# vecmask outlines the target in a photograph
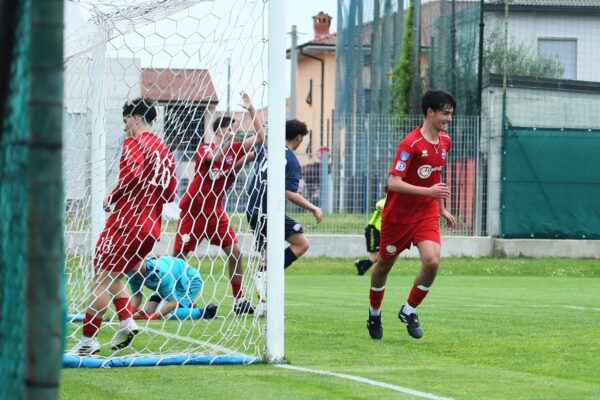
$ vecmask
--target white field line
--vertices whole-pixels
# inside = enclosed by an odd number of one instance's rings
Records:
[[[316,370],[308,368],[283,364],[274,364],[275,367],[323,375],[327,375],[380,387],[404,393],[423,398],[434,400],[453,400],[453,399],[411,389],[407,388],[356,376],[320,370]],[[237,353],[233,350],[222,346],[214,345],[208,342],[190,338],[180,337],[179,336],[150,328],[144,328],[144,330],[155,334],[169,337],[183,341],[201,345],[226,354],[237,354],[241,356],[251,357],[252,356],[241,353]]]
[[[428,308],[454,308],[458,307],[471,308],[499,308],[512,307],[507,304],[445,304],[427,305]],[[600,311],[600,308],[579,306],[563,305],[537,304],[520,304],[518,308],[562,308],[578,310],[587,311]]]
[[[418,397],[434,400],[453,400],[453,399],[432,394],[404,387],[377,381],[357,376],[327,371],[319,370],[296,366],[283,364],[279,364],[275,367],[322,375],[333,376],[342,379],[351,380],[356,382],[363,383],[384,388]]]

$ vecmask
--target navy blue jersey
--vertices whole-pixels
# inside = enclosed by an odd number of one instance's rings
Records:
[[[260,212],[262,210],[266,210],[266,197],[267,175],[267,166],[266,147],[261,147],[256,149],[255,148],[256,155],[254,167],[254,175],[250,184],[247,189],[249,196],[248,204],[246,209],[248,213],[252,214]]]
[[[267,154],[265,146],[255,150],[256,154],[254,169],[254,176],[247,190],[249,195],[249,199],[247,207],[247,212],[251,214],[261,212],[266,213],[267,161]],[[301,167],[299,162],[293,151],[286,147],[285,185],[285,189],[292,192],[297,192],[299,187],[299,183],[301,176]]]
[[[297,193],[299,186],[299,182],[301,178],[301,167],[299,162],[297,158],[292,150],[286,147],[286,153],[285,184],[285,189],[292,192]]]

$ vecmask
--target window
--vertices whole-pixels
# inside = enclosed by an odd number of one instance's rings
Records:
[[[577,43],[576,39],[538,39],[538,52],[543,55],[553,57],[557,57],[560,61],[565,70],[564,74],[564,78],[569,79],[576,79],[577,55]]]

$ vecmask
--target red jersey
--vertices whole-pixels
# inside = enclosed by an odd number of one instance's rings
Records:
[[[439,132],[439,144],[432,144],[424,138],[419,126],[401,141],[393,164],[389,173],[400,177],[406,182],[412,185],[424,187],[429,187],[441,182],[441,171],[446,162],[451,146],[451,138],[445,132]],[[439,216],[439,200],[432,197],[406,194],[388,191],[386,204],[383,211],[382,220],[398,224],[409,224],[427,218]]]
[[[136,234],[149,235],[158,239],[160,235],[162,209],[164,204],[174,200],[177,183],[176,178],[174,157],[162,140],[151,132],[145,132],[136,137],[129,137],[125,139],[120,161],[120,170],[118,182],[110,196],[109,202],[115,206],[106,223],[106,228],[115,228]]]
[[[232,186],[235,181],[235,174],[234,167],[237,160],[245,154],[242,142],[235,142],[230,149],[220,161],[207,161],[206,156],[216,147],[214,143],[201,143],[198,147],[195,157],[196,164],[194,177],[183,197],[181,198],[179,206],[185,212],[190,212],[195,215],[201,215],[207,217],[216,212],[222,212],[222,200],[227,190]]]

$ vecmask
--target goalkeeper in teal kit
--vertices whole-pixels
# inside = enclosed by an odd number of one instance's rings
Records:
[[[168,256],[164,256],[159,258],[151,257],[144,259],[136,273],[128,273],[129,279],[129,285],[133,294],[131,304],[135,309],[134,319],[157,319],[168,318],[174,314],[179,316],[178,309],[195,309],[194,301],[202,289],[202,282],[199,272],[180,258]],[[209,304],[204,310],[200,309],[199,317],[204,318],[213,318],[218,310],[215,305]],[[141,306],[143,299],[142,290],[144,286],[154,291],[143,310],[137,309]]]

